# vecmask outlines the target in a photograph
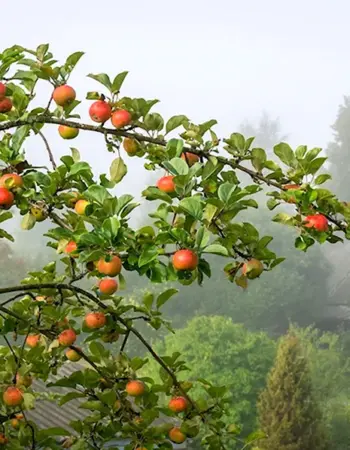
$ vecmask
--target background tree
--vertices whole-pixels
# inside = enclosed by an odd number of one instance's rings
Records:
[[[268,437],[259,443],[259,447],[263,450],[293,450],[316,449],[320,450],[328,448],[327,438],[320,410],[314,395],[308,364],[298,337],[291,333],[281,340],[278,350],[275,364],[269,375],[266,389],[261,395],[259,402],[259,421],[261,427]]]

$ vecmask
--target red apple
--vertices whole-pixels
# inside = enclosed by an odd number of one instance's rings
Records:
[[[0,433],[0,445],[6,445],[9,441],[7,437],[6,437],[4,433]]]
[[[14,196],[12,192],[10,192],[7,188],[1,187],[0,188],[0,208],[7,209],[8,209],[13,205],[14,201]]]
[[[316,214],[314,215],[310,215],[306,217],[305,222],[305,227],[309,228],[313,228],[318,231],[320,232],[324,232],[328,231],[328,221],[326,217],[324,215],[320,214]]]
[[[75,241],[72,240],[68,242],[65,248],[64,252],[68,254],[72,257],[78,257],[78,255],[77,254],[73,254],[77,251],[77,245]]]
[[[98,100],[91,105],[89,111],[90,118],[94,121],[98,123],[103,123],[110,119],[112,111],[110,105],[104,101],[102,100]]]
[[[181,249],[183,250],[179,250],[173,255],[173,259],[172,261],[173,265],[176,270],[194,270],[197,268],[198,264],[198,257],[192,250],[186,249]]]
[[[102,294],[111,295],[115,293],[118,289],[118,284],[116,280],[115,279],[105,278],[106,279],[102,279],[99,283],[99,289]]]
[[[85,323],[88,329],[98,329],[104,327],[106,323],[106,317],[104,313],[102,312],[89,312],[85,317]]]
[[[75,100],[76,96],[76,94],[75,90],[71,87],[67,85],[63,85],[56,88],[55,89],[53,93],[53,99],[58,106],[65,106],[71,103]]]
[[[64,125],[60,125],[58,129],[60,136],[64,139],[68,140],[73,139],[78,136],[79,132],[79,129],[77,128],[69,127]]]
[[[263,264],[258,260],[253,258],[243,264],[242,268],[242,272],[246,277],[250,279],[254,279],[260,276],[264,269],[264,268]]]
[[[179,444],[183,443],[186,439],[186,435],[183,433],[179,427],[174,427],[169,431],[168,435],[170,440],[174,443]]]
[[[99,273],[105,275],[107,275],[113,277],[117,275],[121,272],[122,267],[122,263],[120,258],[117,255],[113,256],[109,262],[106,261],[105,258],[102,258],[98,261],[96,266]]]
[[[118,128],[122,128],[130,124],[132,119],[132,118],[131,114],[127,111],[123,109],[122,109],[115,111],[112,115],[111,120],[114,127]]]
[[[171,193],[175,192],[175,184],[173,180],[174,176],[168,175],[170,176],[164,176],[160,178],[157,182],[157,186],[160,191],[167,193]]]
[[[3,396],[3,400],[6,406],[19,406],[23,401],[23,397],[22,393],[20,389],[14,386],[10,386],[4,391]]]
[[[76,336],[77,338],[75,331],[72,329],[66,329],[59,334],[58,339],[60,345],[68,347],[69,346],[73,345],[76,340]]]
[[[3,187],[9,189],[14,188],[18,188],[23,186],[23,178],[19,175],[15,173],[11,173],[7,174],[4,174],[0,179],[0,187]]]
[[[177,396],[179,397],[173,397],[169,402],[168,406],[170,410],[176,413],[182,412],[186,410],[188,407],[188,402],[186,398],[181,396]]]
[[[184,161],[188,162],[187,163],[190,167],[194,165],[195,163],[199,161],[199,156],[193,153],[187,152],[183,153],[182,153],[181,157]]]
[[[0,101],[4,99],[6,94],[6,88],[5,84],[4,84],[0,82]]]
[[[145,391],[145,385],[142,381],[138,380],[131,380],[133,381],[129,381],[126,386],[126,390],[127,394],[133,397],[137,397],[143,395]]]
[[[0,101],[0,113],[6,113],[10,111],[11,111],[12,107],[13,107],[13,103],[12,103],[11,99],[7,98],[4,98],[4,99]]]

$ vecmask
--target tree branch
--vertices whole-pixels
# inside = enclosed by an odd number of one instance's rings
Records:
[[[56,170],[57,166],[55,161],[54,158],[53,154],[51,150],[48,142],[46,138],[42,132],[40,131],[39,130],[38,134],[42,139],[43,140],[49,156],[49,158],[51,162],[53,169]]]

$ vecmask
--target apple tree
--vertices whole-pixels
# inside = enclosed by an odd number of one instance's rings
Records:
[[[172,325],[162,317],[162,306],[176,294],[176,289],[167,289],[159,295],[145,294],[137,304],[130,304],[121,293],[131,271],[156,283],[177,282],[183,285],[210,283],[211,268],[206,258],[210,254],[220,255],[227,280],[243,288],[284,260],[268,248],[273,236],[261,236],[252,223],[240,223],[236,217],[241,210],[259,207],[253,196],[267,186],[267,206],[272,210],[286,203],[295,205],[294,214],[279,211],[273,220],[298,229],[295,246],[303,252],[315,243],[337,243],[349,237],[350,207],[321,186],[330,176],[319,172],[326,158],[319,156],[321,149],[301,146],[294,150],[286,142],[274,146],[275,161],[268,159],[265,149],[254,147],[254,138],[237,133],[219,139],[213,129],[217,122],[213,119],[197,125],[184,115],[176,115],[166,120],[154,110],[157,100],[124,96],[123,83],[128,72],[109,75],[101,73],[87,75],[96,82],[96,91],[84,93],[69,84],[70,75],[84,53],[72,53],[61,66],[45,44],[33,50],[16,45],[0,53],[0,127],[1,135],[0,222],[11,221],[14,215],[20,215],[23,234],[45,220],[51,224],[47,233],[54,260],[59,255],[60,265],[53,262],[30,273],[15,285],[0,287],[1,334],[6,345],[1,351],[0,445],[14,450],[47,448],[98,449],[114,438],[128,439],[126,450],[172,449],[172,444],[200,435],[204,449],[230,449],[233,442],[240,442],[236,426],[228,426],[224,420],[226,405],[225,388],[201,379],[195,382],[196,392],[201,388],[202,396],[194,401],[190,393],[194,382],[179,381],[178,374],[187,367],[180,353],[158,356],[137,325],[144,322],[157,331]],[[41,429],[27,418],[27,411],[35,407],[35,399],[40,397],[31,384],[34,378],[46,381],[61,365],[83,360],[82,369],[55,383],[70,388],[70,393],[59,400],[61,404],[79,398],[84,408],[92,412],[87,417],[70,425],[77,432],[61,445],[56,436],[68,434],[62,429]],[[141,193],[146,202],[154,202],[151,225],[136,230],[130,226],[130,215],[139,204],[126,192],[117,197],[112,190],[127,174],[127,162],[130,157],[143,158],[145,171],[164,170],[165,174]],[[81,132],[101,135],[101,149],[116,155],[108,172],[97,177],[88,162],[81,160],[79,149],[73,148],[58,162],[44,131],[54,126],[63,140],[72,140]],[[52,167],[34,166],[26,157],[26,143],[35,135],[42,139],[42,152],[47,152]],[[136,337],[148,352],[149,358],[128,356],[128,338]],[[149,359],[156,360],[162,375],[160,383],[141,375]],[[51,94],[39,107],[32,104],[41,83],[50,85]],[[263,435],[255,431],[240,447],[248,448]],[[83,123],[78,111],[89,111],[90,123]],[[239,173],[250,176],[251,184],[241,184]],[[8,230],[0,229],[0,237],[13,240]],[[19,427],[10,426],[13,419],[19,420]],[[165,423],[159,425],[158,417],[166,417]]]

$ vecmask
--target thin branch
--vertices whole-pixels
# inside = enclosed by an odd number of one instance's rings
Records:
[[[130,330],[127,330],[127,331],[124,338],[123,342],[120,349],[120,352],[121,354],[124,350],[128,339],[130,334]]]
[[[50,211],[49,214],[49,216],[52,220],[54,222],[58,225],[65,229],[69,231],[74,231],[69,227],[70,226],[66,224],[63,219],[54,212],[52,211]]]
[[[54,158],[53,154],[51,150],[48,142],[46,138],[42,132],[40,131],[39,130],[38,134],[42,139],[43,140],[49,156],[49,158],[51,162],[53,169],[56,170],[57,166],[55,161]]]

